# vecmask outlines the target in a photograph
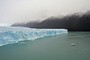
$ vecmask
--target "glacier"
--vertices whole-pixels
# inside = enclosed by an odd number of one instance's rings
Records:
[[[6,45],[9,44],[16,43],[20,41],[32,40],[36,40],[35,39],[44,37],[49,36],[53,36],[61,34],[68,33],[68,30],[66,29],[37,29],[33,28],[21,27],[0,27],[0,46]]]

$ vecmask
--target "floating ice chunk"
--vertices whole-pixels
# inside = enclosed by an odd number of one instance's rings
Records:
[[[73,46],[77,45],[74,43],[69,44],[72,46]]]

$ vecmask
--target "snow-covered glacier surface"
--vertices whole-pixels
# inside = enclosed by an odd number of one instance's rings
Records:
[[[20,41],[30,40],[34,40],[38,38],[49,36],[53,36],[61,34],[68,33],[67,29],[35,29],[23,27],[0,27],[0,46],[6,45],[9,44],[16,43]]]

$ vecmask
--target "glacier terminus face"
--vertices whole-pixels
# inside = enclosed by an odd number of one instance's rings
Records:
[[[30,40],[34,40],[38,38],[49,36],[53,36],[61,34],[68,33],[67,29],[36,29],[32,28],[20,27],[0,27],[0,46],[1,46],[9,44],[16,43],[20,41]]]

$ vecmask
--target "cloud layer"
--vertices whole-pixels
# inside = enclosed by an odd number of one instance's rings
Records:
[[[62,15],[71,14],[77,12],[85,12],[89,10],[90,10],[90,3],[89,5],[90,1],[90,0],[0,0],[0,24],[10,24],[18,22],[24,22],[37,20],[38,21],[44,20],[43,19],[51,16],[55,16]]]

